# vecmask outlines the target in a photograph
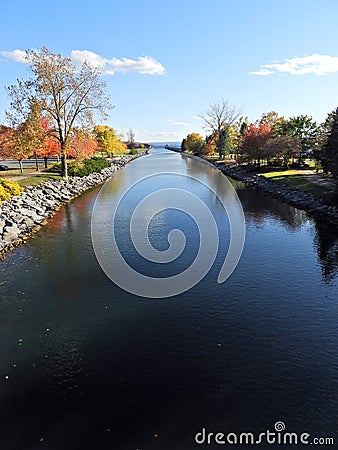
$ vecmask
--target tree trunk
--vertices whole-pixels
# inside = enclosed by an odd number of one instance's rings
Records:
[[[220,139],[219,137],[217,144],[219,156],[219,159],[222,159],[223,157],[223,144]]]
[[[45,170],[46,168],[47,170],[48,164],[47,165],[48,157],[44,157]]]
[[[22,175],[23,171],[22,161],[21,158],[19,161],[20,171]]]
[[[36,171],[39,171],[38,158],[36,150],[35,153],[35,159],[36,167]]]
[[[302,163],[303,157],[303,155],[302,150],[300,150],[299,155],[299,162],[298,160],[299,164],[299,166],[300,168]]]
[[[61,145],[61,174],[65,179],[68,183],[68,174],[67,159],[66,146],[64,142],[62,142]]]

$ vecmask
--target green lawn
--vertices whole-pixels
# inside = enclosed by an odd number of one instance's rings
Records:
[[[28,186],[36,186],[43,182],[43,181],[61,179],[61,175],[57,174],[40,174],[42,175],[38,175],[24,178],[20,180],[17,180],[18,184],[23,187]]]
[[[7,169],[6,171],[2,171],[0,172],[0,176],[1,178],[10,179],[13,177],[20,176],[34,172],[35,169],[31,167],[29,168],[23,168],[23,173],[21,173],[20,169],[17,168],[13,169]]]
[[[15,180],[19,185],[24,187],[27,186],[35,186],[46,180],[60,179],[61,178],[60,174],[56,173],[49,173],[44,171],[49,169],[44,169],[38,173],[31,166],[30,168],[24,168],[22,174],[19,169],[11,169],[4,171],[0,171],[0,177],[6,179],[11,180]],[[54,164],[49,164],[48,168],[52,166]]]
[[[259,174],[267,178],[271,178],[277,180],[280,178],[284,178],[289,176],[300,175],[299,170],[296,170],[292,169],[290,170],[279,171],[275,171]]]
[[[324,198],[325,200],[329,200],[333,197],[334,189],[329,188],[325,186],[315,183],[307,178],[306,175],[302,175],[299,171],[295,170],[287,170],[283,171],[278,171],[265,173],[260,175],[271,180],[286,184],[295,189],[301,190],[307,192],[311,192],[318,197]]]

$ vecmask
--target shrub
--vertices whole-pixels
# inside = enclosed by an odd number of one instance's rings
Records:
[[[6,200],[8,200],[10,197],[10,192],[8,191],[0,184],[0,202]]]
[[[73,164],[69,165],[69,175],[74,176],[80,176],[80,177],[88,175],[95,172],[100,172],[101,170],[110,166],[110,164],[105,158],[97,157],[91,157],[93,158],[83,160],[81,164]]]
[[[110,166],[110,164],[105,158],[99,157],[93,157],[89,159],[85,159],[81,162],[73,161],[68,164],[68,176],[78,176],[82,177],[90,174],[96,172],[100,172],[102,169]],[[57,172],[61,173],[61,163],[55,163],[50,169],[51,172]]]
[[[138,154],[138,153],[137,149],[131,149],[129,153],[130,155],[134,155]]]
[[[19,195],[23,190],[23,189],[17,182],[4,179],[0,179],[0,202],[9,199],[11,195]]]

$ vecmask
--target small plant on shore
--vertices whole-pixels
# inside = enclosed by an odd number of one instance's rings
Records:
[[[1,201],[8,200],[11,196],[12,195],[19,195],[23,190],[23,189],[17,182],[4,179],[0,178],[0,203],[2,202]]]

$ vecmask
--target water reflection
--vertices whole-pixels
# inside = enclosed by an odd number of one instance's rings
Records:
[[[338,271],[338,244],[337,229],[323,220],[315,217],[314,221],[316,228],[316,234],[314,240],[322,270],[324,281],[329,281],[333,279],[337,275]]]
[[[295,208],[268,195],[260,191],[247,186],[239,181],[231,180],[242,203],[246,218],[248,223],[253,223],[257,225],[263,224],[269,217],[287,226],[291,230],[296,230],[307,224],[314,223],[315,227],[310,233],[317,251],[319,262],[322,268],[323,278],[324,281],[329,281],[337,275],[338,265],[338,239],[337,230],[335,226],[322,219],[315,217],[310,219],[308,215],[305,211]]]
[[[261,191],[252,188],[239,181],[231,180],[232,183],[235,188],[244,208],[246,215],[248,221],[252,221],[255,223],[262,223],[268,217],[273,218],[280,222],[293,228],[299,228],[308,221],[308,217],[305,211],[297,209],[266,194]]]

